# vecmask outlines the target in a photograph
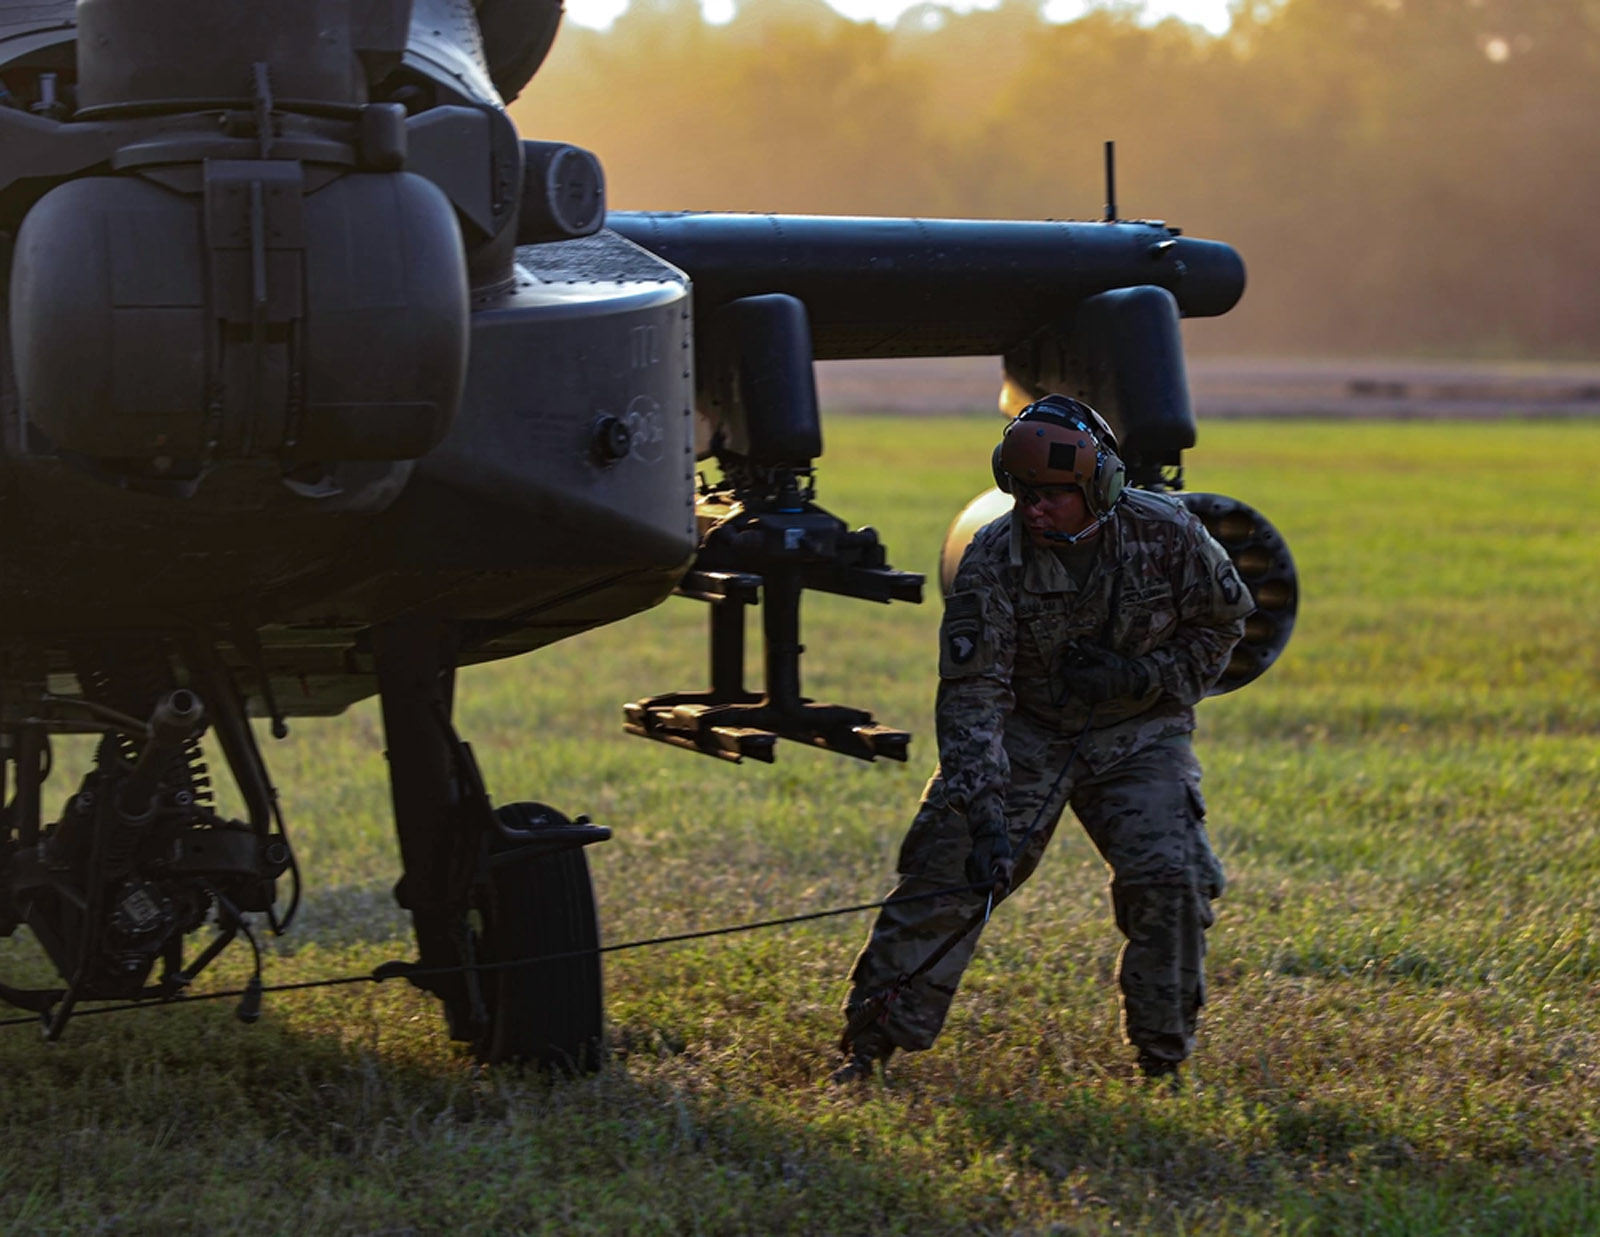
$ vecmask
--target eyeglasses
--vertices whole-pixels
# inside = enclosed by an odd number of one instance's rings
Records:
[[[1019,504],[1025,506],[1036,506],[1052,495],[1076,492],[1080,490],[1079,486],[1069,484],[1034,487],[1018,481],[1013,478],[1011,492]]]

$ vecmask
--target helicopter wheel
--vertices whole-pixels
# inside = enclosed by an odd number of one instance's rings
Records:
[[[485,1064],[521,1063],[566,1073],[594,1072],[603,1060],[603,991],[597,908],[584,849],[574,847],[517,859],[513,850],[492,855],[488,880],[477,887],[471,913],[477,960],[483,964],[542,958],[554,959],[482,974],[482,994],[487,1020],[472,1039],[474,1052]],[[538,804],[520,803],[500,807],[496,814],[511,828],[527,828],[545,810]]]

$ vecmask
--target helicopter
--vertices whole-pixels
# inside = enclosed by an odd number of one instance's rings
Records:
[[[1227,312],[1244,291],[1244,266],[1233,249],[1152,220],[978,221],[608,211],[601,162],[579,146],[521,137],[504,109],[545,60],[562,13],[554,0],[0,0],[0,547],[0,936],[28,927],[60,976],[58,987],[0,987],[55,1040],[85,1002],[174,1002],[241,936],[258,960],[239,1016],[259,1014],[258,922],[286,931],[300,901],[300,871],[252,721],[331,715],[378,696],[403,873],[395,892],[415,928],[417,957],[390,970],[439,998],[449,1034],[483,1059],[592,1069],[604,1050],[598,919],[585,851],[610,829],[533,799],[495,806],[451,712],[457,668],[525,654],[684,595],[708,604],[711,685],[628,702],[626,732],[732,763],[773,760],[780,738],[864,760],[905,760],[910,736],[861,709],[803,695],[798,615],[807,589],[883,603],[921,601],[923,576],[894,569],[874,529],[854,529],[816,502],[822,424],[812,366],[822,359],[975,355],[1002,357],[1003,409],[1058,390],[1092,402],[1119,432],[1131,483],[1181,493],[1182,453],[1195,443],[1178,322]],[[1223,686],[1249,681],[1277,656],[1293,623],[1294,581],[1286,546],[1260,515],[1232,498],[1186,495],[1243,566],[1260,608]],[[53,736],[90,735],[95,759],[59,809],[45,806]],[[760,612],[764,682],[744,683],[748,610]],[[221,757],[243,816],[222,813],[208,762]],[[969,539],[990,496],[953,526],[947,558]]]

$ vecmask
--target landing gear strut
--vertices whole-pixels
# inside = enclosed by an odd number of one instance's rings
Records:
[[[448,623],[407,619],[380,627],[374,637],[392,795],[404,871],[395,896],[412,916],[420,956],[411,981],[440,998],[452,1039],[469,1044],[486,1063],[517,1062],[573,1072],[597,1069],[602,1057],[603,1007],[598,922],[584,846],[611,836],[582,817],[573,822],[542,803],[520,803],[492,809],[470,747],[457,736],[451,721],[458,632]]]

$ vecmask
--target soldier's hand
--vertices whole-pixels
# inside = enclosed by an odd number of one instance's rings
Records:
[[[1004,896],[1010,889],[1014,866],[1014,853],[1008,835],[1002,830],[978,833],[973,836],[972,848],[966,863],[966,874],[973,886],[991,886],[996,896]]]
[[[1068,683],[1071,694],[1092,705],[1115,699],[1136,699],[1146,694],[1150,686],[1149,673],[1137,660],[1125,658],[1111,651],[1085,644],[1075,651],[1074,664],[1068,672]]]

